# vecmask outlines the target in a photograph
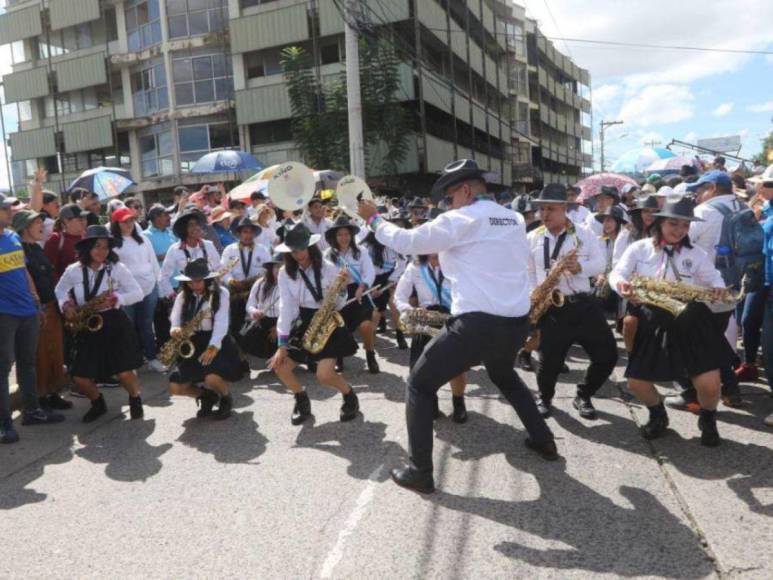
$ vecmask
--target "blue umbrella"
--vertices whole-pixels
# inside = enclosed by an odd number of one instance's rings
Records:
[[[249,153],[242,151],[224,150],[209,153],[200,158],[194,165],[191,170],[192,173],[221,173],[251,171],[259,171],[264,169],[264,165],[257,160],[254,156]]]
[[[628,151],[619,157],[617,161],[612,166],[611,171],[618,173],[631,174],[636,174],[643,173],[651,164],[660,159],[665,159],[675,157],[674,153],[667,149],[655,147],[642,147]]]
[[[131,186],[135,184],[128,170],[116,167],[98,167],[84,172],[70,184],[67,190],[68,193],[77,188],[81,188],[97,194],[100,200],[104,200],[118,196]]]

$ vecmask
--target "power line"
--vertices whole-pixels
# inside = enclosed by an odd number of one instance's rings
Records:
[[[548,0],[543,0],[543,2],[553,23],[556,28],[556,31],[560,34],[558,35],[564,36],[560,29],[548,2]],[[572,57],[571,52],[566,40],[564,40],[564,45],[570,57]]]

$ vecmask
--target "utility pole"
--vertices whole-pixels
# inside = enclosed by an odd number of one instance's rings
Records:
[[[623,124],[623,121],[619,120],[613,121],[606,121],[602,120],[600,123],[600,152],[601,158],[600,171],[603,173],[605,170],[605,151],[604,146],[605,132],[606,128],[615,125]]]
[[[353,27],[361,15],[360,8],[360,0],[346,0],[345,6],[346,10],[345,29],[345,50],[348,112],[348,124],[350,155],[350,173],[365,180],[364,142],[362,120],[362,109],[360,85],[360,75],[357,30]]]

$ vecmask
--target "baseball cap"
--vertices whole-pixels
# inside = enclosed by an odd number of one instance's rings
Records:
[[[687,191],[694,192],[702,186],[708,184],[722,185],[728,187],[732,186],[732,182],[730,176],[725,172],[718,170],[713,170],[703,174],[696,182],[692,183],[687,186]]]
[[[121,223],[137,217],[137,213],[133,210],[127,207],[122,207],[115,210],[111,215],[111,221]]]
[[[14,215],[12,221],[12,228],[18,233],[20,233],[26,229],[34,220],[43,217],[40,213],[30,210],[21,210]]]
[[[167,214],[172,213],[175,211],[174,209],[170,210],[170,209],[160,204],[155,204],[148,210],[147,217],[148,221],[152,221],[160,215],[165,213]]]
[[[59,218],[64,220],[83,217],[81,208],[75,204],[67,204],[60,209]]]

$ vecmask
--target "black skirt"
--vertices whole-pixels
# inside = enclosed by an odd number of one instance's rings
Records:
[[[122,372],[136,370],[143,365],[143,358],[138,337],[130,320],[123,310],[113,309],[100,313],[103,320],[103,328],[97,332],[82,331],[72,338],[73,354],[70,370],[71,376],[93,379],[105,379]]]
[[[241,337],[241,346],[245,352],[254,356],[267,359],[273,356],[277,349],[277,338],[275,330],[277,321],[277,318],[264,317],[246,333],[248,334]]]
[[[635,309],[639,321],[633,347],[625,373],[625,377],[653,382],[659,382],[677,380],[693,377],[720,367],[725,357],[725,349],[722,342],[727,340],[713,322],[713,314],[704,303],[690,303],[683,312],[676,318],[667,311],[657,307],[642,304]]]
[[[317,309],[300,308],[300,315],[293,328],[288,343],[288,353],[291,359],[297,363],[304,364],[325,359],[335,359],[353,356],[357,351],[358,347],[350,331],[345,327],[339,327],[333,332],[324,348],[318,354],[312,354],[305,350],[302,345],[304,335]]]
[[[361,302],[354,301],[341,309],[340,313],[344,320],[347,329],[351,332],[356,331],[363,322],[372,320],[371,319],[374,308],[370,296],[364,296]],[[351,284],[347,286],[347,301],[353,299],[359,284]]]
[[[183,384],[188,383],[199,383],[204,381],[206,375],[212,374],[217,375],[227,382],[235,382],[240,380],[244,375],[243,366],[235,342],[229,334],[222,341],[221,348],[211,363],[205,367],[199,362],[199,358],[208,346],[212,335],[212,331],[200,331],[193,335],[192,339],[195,349],[194,355],[189,359],[178,358],[176,369],[172,371],[169,377],[170,382]]]
[[[392,291],[391,286],[389,289],[382,291],[380,295],[372,298],[376,310],[381,313],[385,312],[388,306]],[[377,275],[374,281],[373,287],[381,287],[389,284],[389,279],[392,273],[392,271]]]

